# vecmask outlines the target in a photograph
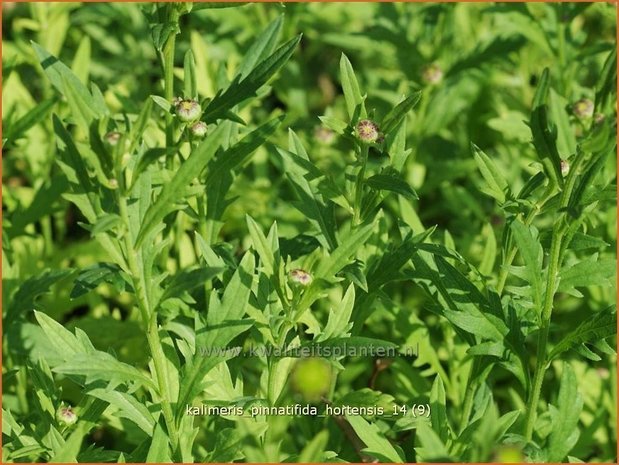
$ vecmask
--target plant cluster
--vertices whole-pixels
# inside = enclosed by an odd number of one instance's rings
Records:
[[[3,164],[2,461],[91,462],[484,462],[616,461],[616,309],[616,7],[608,4],[258,4],[194,3],[114,4],[35,3],[3,6]]]

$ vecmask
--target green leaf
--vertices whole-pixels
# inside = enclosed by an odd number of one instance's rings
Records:
[[[409,199],[418,199],[418,196],[413,188],[397,174],[378,174],[373,176],[372,176],[366,180],[366,184],[373,189],[378,190],[383,190],[397,193]]]
[[[65,76],[61,76],[61,79],[63,87],[63,93],[65,96],[71,111],[71,113],[77,125],[81,127],[83,131],[88,132],[89,127],[95,116],[91,108],[83,96],[76,92],[76,90],[67,80]]]
[[[272,53],[278,40],[283,24],[283,15],[280,15],[273,21],[266,28],[253,42],[251,46],[245,54],[241,63],[239,71],[240,76],[242,79],[246,77],[258,63],[266,59],[266,57]]]
[[[324,452],[328,442],[329,436],[329,432],[326,430],[322,430],[317,434],[306,444],[296,460],[297,463],[315,463],[322,462],[324,457]]]
[[[380,461],[395,463],[402,463],[403,459],[394,447],[383,435],[375,424],[369,423],[360,416],[347,416],[346,418],[358,436],[365,445],[364,452],[375,457]]]
[[[431,422],[433,430],[437,432],[444,445],[451,439],[452,432],[447,415],[446,405],[445,388],[440,375],[437,375],[433,384],[430,394],[430,400]]]
[[[191,49],[188,49],[184,57],[184,98],[189,99],[197,99],[198,97],[196,76],[195,63],[194,57]]]
[[[56,96],[42,101],[16,121],[5,128],[3,135],[8,141],[13,142],[21,138],[31,128],[43,121],[48,117],[51,110],[59,100]]]
[[[494,163],[491,158],[486,155],[480,148],[473,144],[471,144],[472,150],[474,154],[475,161],[485,181],[485,186],[482,190],[502,204],[506,199],[506,194],[509,190],[507,181]]]
[[[317,278],[330,280],[349,262],[349,258],[370,238],[376,222],[372,222],[361,226],[348,235],[346,239],[332,252],[330,256],[322,260],[315,273]]]
[[[342,54],[340,61],[340,77],[348,112],[349,118],[352,120],[356,116],[363,118],[367,116],[366,111],[363,104],[364,98],[361,94],[358,82],[351,64],[346,55]]]
[[[159,304],[170,298],[179,296],[184,292],[190,291],[198,287],[203,285],[208,281],[222,272],[225,268],[198,267],[200,268],[196,268],[184,269],[175,274],[168,284],[166,285],[165,290],[159,301]]]
[[[150,378],[140,371],[132,366],[119,361],[111,355],[107,353],[99,351],[92,351],[88,353],[77,353],[69,358],[62,364],[52,369],[54,372],[68,375],[79,376],[84,376],[87,384],[94,381],[100,380],[110,383],[111,388],[122,383],[137,383],[151,388],[157,390],[156,386]]]
[[[37,298],[41,295],[47,293],[54,284],[73,273],[73,269],[65,269],[63,270],[48,270],[38,275],[29,278],[21,284],[13,296],[3,318],[7,326],[12,322],[18,318],[25,312],[29,311],[35,307]]]
[[[394,107],[384,119],[380,127],[384,134],[387,135],[397,128],[411,110],[419,101],[421,97],[421,92],[415,92],[414,94],[408,97]]]
[[[76,355],[83,353],[88,352],[90,348],[84,345],[83,341],[79,340],[76,336],[59,323],[45,314],[34,310],[35,317],[41,328],[47,337],[52,346],[60,357],[65,361]]]
[[[559,273],[560,278],[558,291],[562,291],[567,292],[576,287],[596,286],[609,286],[616,282],[616,260],[612,259],[606,259],[598,260],[598,254],[596,253],[580,261],[575,263],[571,266],[562,268]]]
[[[133,396],[129,394],[115,390],[110,390],[99,388],[88,390],[87,394],[94,397],[104,400],[118,410],[117,415],[122,418],[126,418],[134,423],[148,435],[152,434],[155,424],[155,420],[150,412],[144,403],[140,402]]]
[[[523,273],[526,280],[531,285],[533,301],[537,312],[541,315],[541,309],[544,291],[542,269],[543,251],[537,236],[537,230],[532,226],[527,227],[516,218],[511,224],[510,228],[519,251],[525,266]]]
[[[258,252],[264,270],[267,275],[273,275],[275,268],[274,252],[266,237],[257,223],[246,213],[246,221],[254,249]]]
[[[355,299],[355,289],[353,284],[350,284],[343,297],[339,305],[334,309],[330,310],[327,324],[317,340],[318,341],[323,341],[333,337],[338,337],[345,336],[350,329],[352,325],[350,322]]]
[[[560,341],[553,349],[547,357],[550,362],[564,352],[578,347],[585,344],[594,344],[597,342],[616,335],[617,329],[617,317],[614,305],[603,310],[596,312],[581,323],[578,327],[564,335]]]
[[[568,103],[566,99],[559,95],[554,89],[550,89],[549,96],[551,117],[557,128],[557,150],[563,159],[567,159],[576,152],[576,140],[575,133],[570,124],[569,117],[566,108]]]
[[[226,132],[225,124],[217,127],[213,133],[196,148],[182,164],[170,182],[166,183],[154,203],[149,207],[144,216],[143,222],[138,234],[136,241],[136,246],[139,246],[144,239],[159,223],[165,216],[176,208],[175,203],[183,198],[185,190],[190,184],[204,169],[209,161],[215,154],[223,142]]]
[[[101,283],[107,283],[111,285],[119,292],[127,290],[127,281],[122,276],[120,267],[112,263],[98,263],[81,270],[75,281],[74,286],[70,294],[70,299],[76,299],[96,289]]]
[[[416,435],[422,447],[414,447],[417,454],[417,460],[421,462],[438,462],[447,463],[453,461],[446,446],[438,435],[425,420],[417,422]]]
[[[555,128],[551,127],[548,116],[548,109],[547,104],[549,88],[549,69],[545,68],[540,78],[533,102],[533,108],[530,121],[530,125],[532,133],[534,146],[541,161],[544,166],[546,174],[554,185],[563,185],[563,180],[560,167],[561,159],[557,149]]]
[[[138,147],[145,130],[150,120],[153,104],[154,101],[151,99],[147,99],[142,108],[138,117],[136,121],[131,128],[130,136],[129,138],[131,142],[128,151],[129,154],[133,154],[134,150]],[[134,179],[138,176],[134,174]]]
[[[73,72],[57,58],[48,52],[35,42],[30,42],[44,71],[51,83],[59,92],[64,94],[67,89],[70,90],[72,98],[76,101],[82,103],[98,119],[105,114],[100,112],[100,107],[95,100],[87,88]]]
[[[548,442],[548,462],[561,462],[575,445],[579,436],[578,423],[583,404],[583,400],[578,390],[578,384],[576,376],[572,368],[566,361],[563,365],[563,370],[557,404],[557,409],[551,410],[552,424],[552,430]]]
[[[272,54],[258,65],[245,77],[238,76],[229,86],[225,91],[217,94],[204,110],[202,120],[208,123],[215,122],[218,118],[226,117],[226,112],[239,103],[255,95],[257,90],[261,87],[288,61],[295,49],[301,39],[301,34],[282,45]]]
[[[345,122],[339,119],[334,117],[324,116],[320,116],[319,118],[322,123],[328,128],[332,130],[338,134],[343,134],[348,127],[348,123]]]
[[[152,439],[145,462],[150,463],[172,463],[172,461],[169,448],[170,440],[160,423],[156,423],[152,432]]]
[[[243,165],[251,154],[257,149],[272,135],[282,122],[285,116],[281,115],[270,120],[248,134],[240,141],[216,157],[208,166],[205,183],[208,185],[218,178],[235,169]],[[211,139],[211,135],[206,142]]]

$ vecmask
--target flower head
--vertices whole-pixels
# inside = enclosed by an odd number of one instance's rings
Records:
[[[595,125],[599,125],[603,123],[605,119],[605,115],[601,113],[595,113],[593,117],[593,122]]]
[[[205,137],[207,133],[207,126],[205,122],[201,121],[197,121],[191,125],[190,130],[193,136],[201,138]]]
[[[314,136],[317,141],[325,145],[330,145],[334,141],[335,137],[335,133],[331,129],[321,126],[317,126],[314,131]]]
[[[582,120],[585,119],[590,119],[593,115],[594,109],[594,105],[591,100],[586,98],[582,98],[573,104],[572,110],[575,116]]]
[[[568,175],[570,170],[570,165],[568,161],[566,160],[561,160],[560,165],[560,170],[563,177],[564,177]]]
[[[372,143],[376,142],[380,139],[381,135],[378,125],[374,121],[367,119],[365,119],[358,122],[356,126],[356,134],[359,140],[365,143]]]
[[[200,117],[201,113],[201,109],[200,105],[197,101],[190,99],[176,99],[174,103],[175,107],[175,111],[180,121],[185,122],[191,122],[196,121]]]
[[[426,66],[422,73],[422,79],[426,84],[431,85],[435,85],[441,82],[443,77],[443,71],[437,64],[433,63]]]
[[[105,142],[106,142],[111,146],[116,146],[120,140],[121,136],[120,132],[115,131],[111,131],[107,133],[106,133],[104,137]]]
[[[292,281],[299,284],[303,286],[307,286],[312,282],[312,278],[311,274],[302,269],[295,269],[290,272],[290,277]]]
[[[70,406],[66,406],[62,405],[56,412],[56,418],[59,423],[63,425],[70,426],[76,423],[78,418],[76,414]]]

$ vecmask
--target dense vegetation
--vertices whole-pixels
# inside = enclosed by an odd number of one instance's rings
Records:
[[[616,461],[617,418],[616,325],[616,4],[387,3],[329,4],[53,3],[3,4],[2,461],[101,462],[247,462]]]

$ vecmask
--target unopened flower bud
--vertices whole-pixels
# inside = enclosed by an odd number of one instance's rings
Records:
[[[308,285],[312,282],[312,277],[309,273],[304,270],[300,269],[295,269],[290,272],[290,277],[292,281],[306,287]]]
[[[573,105],[572,109],[575,116],[582,120],[589,119],[593,116],[594,106],[593,102],[590,99],[584,98],[579,100]]]
[[[201,113],[201,108],[198,102],[194,100],[188,99],[184,99],[175,101],[175,111],[180,121],[185,122],[191,122],[196,120],[200,117]]]
[[[116,146],[120,140],[121,136],[120,132],[115,131],[111,131],[104,135],[104,137],[105,141],[111,146]]]
[[[356,132],[358,139],[365,143],[374,143],[379,139],[380,133],[378,125],[370,119],[365,119],[358,122],[356,126]]]
[[[113,178],[109,178],[111,179],[108,179],[108,185],[110,189],[117,189],[118,187],[118,183],[117,179]]]
[[[191,125],[190,130],[193,136],[201,138],[205,137],[207,133],[207,126],[205,122],[201,121],[197,121]]]
[[[314,131],[314,136],[317,141],[325,145],[330,145],[334,141],[335,137],[335,133],[331,129],[321,126],[317,126]]]
[[[570,170],[570,165],[568,161],[566,160],[561,160],[560,165],[560,170],[563,177],[564,177],[568,175]]]
[[[422,73],[422,79],[426,84],[431,85],[435,85],[441,82],[443,77],[443,72],[441,68],[437,64],[433,63],[425,67]]]
[[[77,422],[78,418],[76,414],[71,407],[67,406],[61,406],[56,412],[56,418],[59,423],[63,425],[70,426]]]
[[[600,113],[596,113],[593,117],[593,121],[594,125],[599,125],[603,123],[605,119],[605,115],[604,115]]]

